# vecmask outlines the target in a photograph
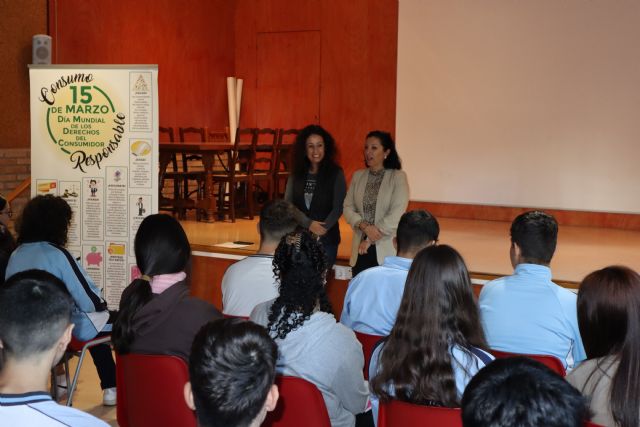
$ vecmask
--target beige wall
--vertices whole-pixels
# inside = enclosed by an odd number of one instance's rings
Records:
[[[409,175],[412,199],[444,202],[640,213],[640,118],[640,1],[532,0],[400,0],[398,65],[397,136],[400,152]]]

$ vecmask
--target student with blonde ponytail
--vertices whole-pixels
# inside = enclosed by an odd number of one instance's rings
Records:
[[[122,354],[131,353],[164,354],[175,355],[188,360],[192,341],[197,332],[205,323],[222,317],[219,311],[209,303],[189,295],[188,279],[187,274],[191,254],[190,247],[186,234],[176,219],[164,214],[157,214],[146,217],[142,222],[136,235],[134,244],[137,265],[143,275],[133,281],[124,291],[121,298],[119,315],[113,327],[112,341],[117,352]]]

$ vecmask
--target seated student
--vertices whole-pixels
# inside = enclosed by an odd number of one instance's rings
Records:
[[[560,359],[565,367],[571,369],[574,365],[585,359],[585,354],[577,323],[576,297],[574,293],[551,282],[552,275],[549,264],[555,251],[557,241],[558,225],[554,217],[546,213],[538,211],[530,211],[517,216],[511,226],[511,263],[515,269],[513,275],[494,280],[486,284],[481,291],[479,302],[481,317],[488,343],[492,349],[523,354],[543,354],[552,355]]]
[[[475,375],[468,385],[462,398],[462,419],[464,427],[582,427],[584,422],[588,417],[588,408],[584,399],[579,392],[556,373],[537,361],[522,357],[497,359]]]
[[[7,265],[6,278],[18,272],[31,269],[42,269],[52,274],[64,282],[75,303],[72,318],[74,325],[73,336],[79,340],[84,341],[95,338],[98,334],[110,332],[112,326],[109,322],[110,315],[106,303],[90,277],[69,251],[64,248],[67,242],[67,236],[72,216],[72,209],[63,198],[50,195],[37,196],[29,201],[17,223],[18,241],[19,245],[12,254]],[[110,345],[100,344],[89,349],[98,373],[103,391],[103,404],[111,406],[116,404],[116,393],[115,366]]]
[[[124,353],[169,354],[188,359],[193,338],[201,326],[208,322],[222,317],[218,310],[207,302],[189,295],[188,278],[185,270],[188,266],[191,254],[190,244],[180,223],[171,216],[163,214],[148,215],[141,223],[136,235],[134,244],[137,266],[143,275],[135,280],[124,290],[121,298],[119,314],[113,328],[112,341],[117,352]]]
[[[278,387],[274,384],[277,355],[277,346],[264,328],[251,322],[238,319],[224,319],[208,323],[200,329],[194,340],[189,362],[190,382],[185,385],[185,399],[188,406],[196,412],[199,427],[259,427],[269,411],[275,409],[278,398]]]
[[[386,256],[383,265],[364,270],[351,280],[345,298],[344,305],[340,322],[354,330],[369,334],[385,336],[389,334],[395,322],[409,268],[415,255],[423,248],[436,243],[439,235],[439,225],[435,217],[423,210],[407,211],[401,218],[393,242],[397,250],[397,256]]]
[[[588,359],[567,375],[566,379],[587,397],[594,415],[593,422],[606,426],[633,427],[640,425],[640,275],[627,267],[611,266],[591,273],[581,283],[578,294],[577,305],[579,326]]]
[[[5,282],[5,278],[6,268],[12,252],[15,248],[15,241],[10,231],[7,226],[0,222],[0,285]]]
[[[280,374],[301,377],[315,384],[322,393],[333,427],[354,427],[357,414],[364,413],[368,395],[363,375],[364,360],[361,346],[353,332],[335,320],[324,288],[326,283],[327,263],[321,244],[312,234],[305,230],[287,234],[279,244],[274,255],[273,268],[280,286],[280,294],[276,299],[259,304],[251,314],[251,320],[267,327],[279,348],[277,369]]]
[[[16,245],[15,240],[7,225],[13,214],[9,202],[0,194],[0,285],[4,283],[6,267],[11,254]]]
[[[72,426],[76,427],[107,426],[105,422],[71,407],[57,405],[46,390],[51,369],[62,357],[70,340],[74,325],[70,322],[74,304],[65,287],[64,283],[51,274],[40,270],[29,270],[13,275],[0,289],[0,360],[4,362],[0,374],[0,426]]]
[[[258,228],[260,235],[260,246],[256,254],[247,257],[227,268],[222,281],[223,312],[230,316],[248,317],[254,307],[258,304],[278,296],[277,283],[273,273],[272,261],[275,250],[283,236],[296,229],[297,225],[295,210],[291,204],[283,200],[275,200],[266,203],[261,210]]]
[[[418,253],[410,268],[396,322],[389,334],[374,351],[371,358],[370,373],[374,418],[377,422],[378,400],[387,401],[394,399],[416,404],[452,407],[458,407],[463,392],[468,382],[480,369],[494,359],[486,350],[486,345],[468,271],[460,254],[449,245],[428,246]]]

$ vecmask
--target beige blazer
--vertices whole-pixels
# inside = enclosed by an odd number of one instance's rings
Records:
[[[375,224],[384,234],[383,238],[376,242],[376,247],[378,264],[382,264],[385,257],[397,254],[392,241],[395,234],[399,221],[408,206],[409,196],[409,189],[405,172],[401,170],[387,169],[379,189],[375,215]],[[351,226],[353,230],[352,250],[350,261],[351,266],[355,265],[358,255],[358,249],[363,233],[356,225],[363,219],[363,201],[365,189],[369,175],[369,169],[364,169],[354,172],[344,203],[344,208],[343,212],[346,220]]]

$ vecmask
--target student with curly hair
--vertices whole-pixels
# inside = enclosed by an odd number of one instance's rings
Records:
[[[344,200],[346,192],[346,183],[343,170],[336,162],[336,146],[335,141],[331,134],[319,125],[308,125],[298,134],[294,146],[294,156],[293,171],[288,180],[285,192],[285,199],[293,204],[297,209],[297,219],[299,224],[319,236],[327,256],[329,268],[334,264],[340,240],[340,233],[338,221],[342,213]]]
[[[29,201],[17,223],[18,246],[11,256],[6,271],[7,279],[15,273],[32,269],[39,269],[49,272],[63,281],[74,301],[72,320],[74,325],[73,334],[78,340],[85,341],[95,338],[99,333],[106,333],[111,331],[110,315],[105,301],[100,295],[100,291],[82,267],[65,247],[72,216],[71,206],[62,198],[50,195],[36,197]],[[116,405],[115,374],[115,365],[110,346],[106,344],[100,344],[89,349],[97,369],[102,389],[104,390],[103,403],[109,406]]]
[[[12,252],[16,247],[15,240],[7,225],[13,214],[9,202],[0,194],[0,285],[4,282],[6,267],[10,256]]]
[[[385,401],[396,399],[416,404],[452,407],[459,407],[462,394],[467,384],[476,373],[494,359],[488,352],[473,293],[469,274],[462,258],[456,250],[446,244],[426,247],[416,256],[409,271],[396,322],[390,333],[373,352],[371,359],[370,372],[374,418],[377,418],[378,399]]]
[[[361,346],[352,331],[336,322],[325,290],[327,265],[322,246],[310,232],[304,230],[290,233],[283,238],[275,252],[273,268],[280,286],[279,297],[256,306],[251,315],[251,320],[267,327],[279,348],[277,369],[280,374],[301,377],[315,384],[322,393],[333,427],[354,427],[357,415],[364,412],[368,394],[362,372],[364,361]]]

